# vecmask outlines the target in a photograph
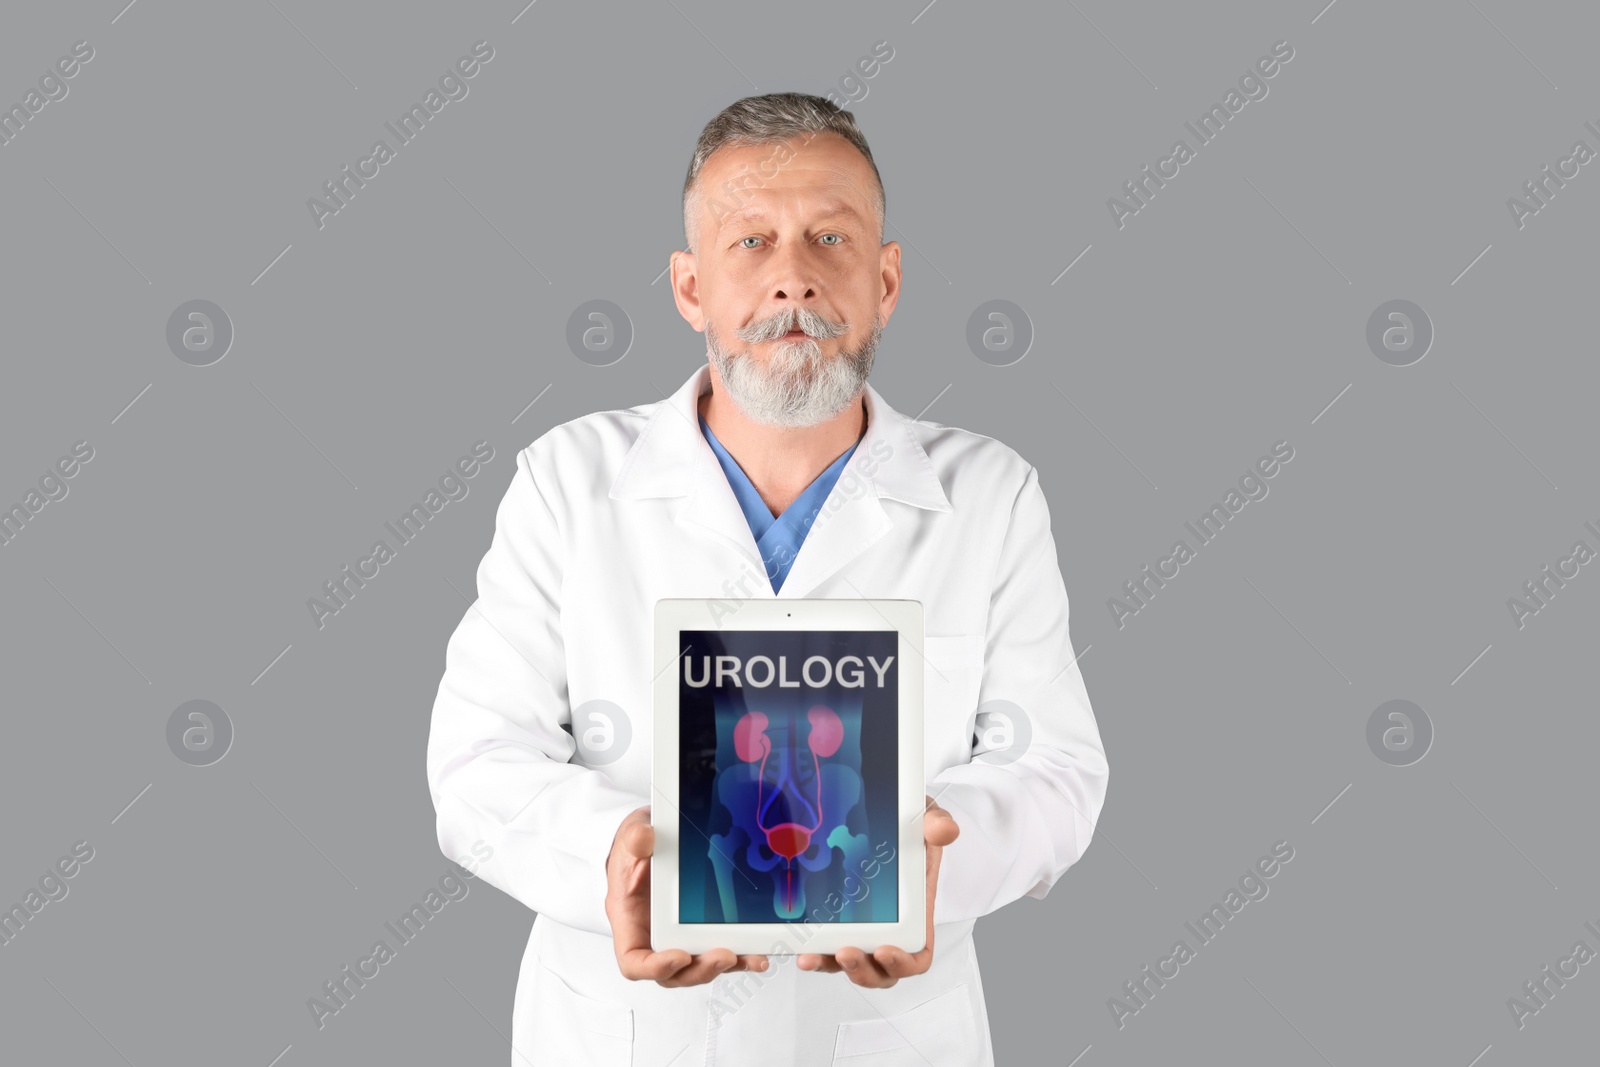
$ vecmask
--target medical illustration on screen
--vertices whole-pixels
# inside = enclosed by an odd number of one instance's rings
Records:
[[[894,631],[743,631],[731,630],[680,631],[678,670],[681,753],[680,784],[680,921],[685,923],[890,922],[897,920],[898,636]]]

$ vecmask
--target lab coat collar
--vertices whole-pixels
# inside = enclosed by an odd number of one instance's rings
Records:
[[[947,512],[952,510],[930,460],[915,437],[907,419],[888,404],[869,382],[863,387],[868,426],[801,547],[778,595],[802,597],[892,528],[893,522],[880,500],[889,499],[931,511]],[[669,397],[651,406],[645,425],[624,460],[608,494],[614,499],[689,497],[675,512],[676,522],[704,532],[736,550],[765,573],[766,568],[736,498],[710,446],[698,427],[698,398],[711,388],[709,364],[703,364]],[[764,578],[758,595],[773,595]]]

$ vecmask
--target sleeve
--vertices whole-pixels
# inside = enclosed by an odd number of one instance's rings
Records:
[[[926,792],[956,820],[961,834],[944,851],[936,891],[935,924],[975,919],[1025,895],[1040,900],[1088,847],[1105,798],[1109,773],[1101,739],[1071,644],[1067,597],[1050,528],[1048,505],[1031,466],[1011,510],[992,589],[979,702],[1007,700],[1022,710],[1022,721],[1010,724],[1012,752],[949,767],[930,780]],[[974,747],[974,756],[989,750],[987,731]]]
[[[452,634],[446,649],[446,664],[433,709],[425,764],[441,848],[448,857],[485,857],[474,873],[533,910],[565,925],[610,937],[611,931],[605,912],[606,862],[617,828],[629,812],[648,803],[648,797],[619,787],[602,771],[570,762],[577,745],[561,724],[570,723],[561,619],[563,544],[557,521],[535,482],[530,451],[525,448],[497,512],[495,533],[477,572],[478,597]]]

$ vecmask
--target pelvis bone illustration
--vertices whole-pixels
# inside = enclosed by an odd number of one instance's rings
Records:
[[[773,910],[780,919],[797,919],[805,915],[805,871],[823,871],[836,863],[834,848],[843,850],[845,864],[853,864],[867,855],[867,834],[851,835],[845,819],[862,798],[858,743],[851,752],[844,752],[845,728],[837,712],[819,703],[801,715],[748,710],[733,723],[732,747],[740,763],[723,769],[717,776],[716,797],[732,816],[734,826],[729,833],[712,835],[712,858],[727,921],[740,921],[734,901],[733,855],[741,855],[750,869],[774,874]]]

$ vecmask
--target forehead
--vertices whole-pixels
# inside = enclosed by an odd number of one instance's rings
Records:
[[[713,223],[733,217],[744,218],[803,212],[853,212],[868,220],[874,215],[875,185],[871,165],[855,147],[838,134],[824,133],[807,142],[803,136],[778,144],[723,146],[711,155],[700,172],[702,216]]]

